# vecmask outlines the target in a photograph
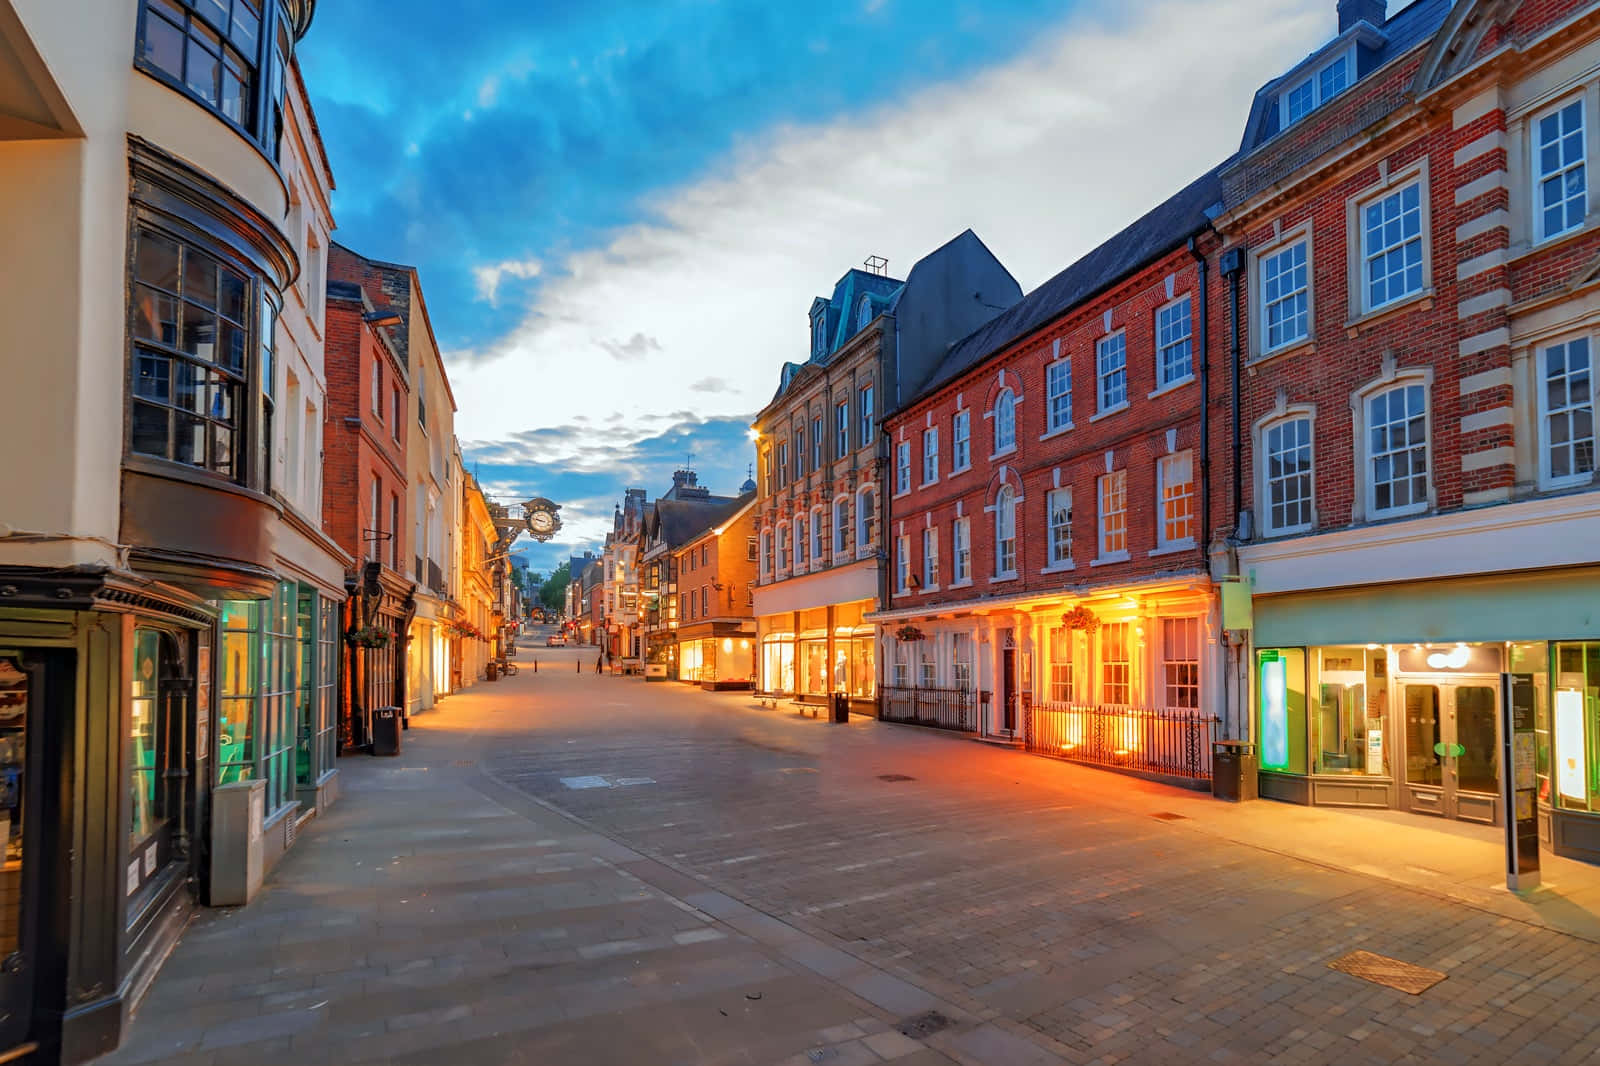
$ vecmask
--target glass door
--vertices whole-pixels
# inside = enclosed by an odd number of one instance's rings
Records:
[[[35,708],[41,703],[43,672],[38,665],[21,654],[0,656],[0,850],[0,971],[0,1051],[17,1045],[27,1037],[32,1013],[38,928],[34,920],[38,857],[29,843],[39,830],[24,831],[37,813],[38,775],[29,772],[29,765],[37,760],[37,738],[30,736],[30,720],[38,718]]]
[[[1401,685],[1405,748],[1404,786],[1407,805],[1411,811],[1494,825],[1498,819],[1499,735],[1499,684],[1491,679],[1438,681],[1408,680]]]

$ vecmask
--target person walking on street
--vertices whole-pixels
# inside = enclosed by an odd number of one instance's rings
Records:
[[[595,671],[598,674],[602,672],[603,655],[597,655]]]

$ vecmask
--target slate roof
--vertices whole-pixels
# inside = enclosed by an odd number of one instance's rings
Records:
[[[1382,43],[1375,47],[1357,47],[1357,81],[1394,58],[1403,54],[1432,37],[1440,27],[1451,10],[1454,0],[1417,0],[1412,5],[1398,12],[1381,27]],[[1306,68],[1329,56],[1359,34],[1360,28],[1353,28],[1333,38],[1283,74],[1262,86],[1255,95],[1241,144],[1240,154],[1246,154],[1279,134],[1279,95],[1292,78],[1297,81]]]
[[[813,302],[813,314],[819,301],[827,303],[825,334],[828,340],[820,353],[813,351],[808,362],[825,363],[846,341],[860,330],[858,313],[861,296],[866,296],[872,305],[872,319],[880,315],[904,284],[902,280],[872,273],[853,267],[836,283],[831,299],[819,298]]]
[[[711,496],[703,499],[658,499],[647,521],[646,538],[654,540],[658,533],[668,548],[676,548],[716,525],[748,502],[748,497]]]
[[[947,356],[922,389],[906,401],[908,406],[1019,339],[1035,331],[1158,256],[1163,255],[1209,225],[1208,211],[1221,202],[1220,173],[1226,161],[1201,177],[1025,296],[1022,300],[953,345]]]

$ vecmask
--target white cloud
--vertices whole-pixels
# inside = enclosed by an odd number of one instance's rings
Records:
[[[508,277],[522,279],[529,279],[539,276],[542,271],[542,263],[534,258],[524,260],[507,260],[497,264],[474,267],[473,272],[480,299],[495,306],[499,286],[502,280]]]
[[[808,303],[871,253],[890,256],[890,272],[902,277],[916,259],[970,225],[1028,291],[1236,149],[1254,90],[1333,34],[1333,5],[1325,0],[1095,0],[1016,60],[958,83],[935,86],[837,124],[774,129],[707,167],[707,178],[654,197],[647,221],[618,232],[609,246],[575,253],[554,269],[520,328],[474,358],[455,358],[450,372],[465,424],[478,439],[495,439],[597,409],[637,415],[685,407],[705,417],[749,415],[770,400],[782,361],[806,358]],[[660,349],[626,362],[604,356],[615,337],[652,337]],[[480,291],[491,301],[502,277],[521,276],[514,263],[479,269]],[[536,387],[545,402],[529,405],[527,387]],[[711,374],[726,386],[717,392],[703,387]]]

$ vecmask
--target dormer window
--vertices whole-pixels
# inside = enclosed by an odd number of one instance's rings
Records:
[[[1355,64],[1354,51],[1352,46],[1329,59],[1288,87],[1281,95],[1281,127],[1287,129],[1349,87],[1354,78]]]
[[[858,315],[857,330],[864,328],[872,321],[873,317],[871,301],[869,296],[863,295],[858,306]]]
[[[819,357],[825,353],[826,343],[826,333],[824,325],[824,316],[818,315],[813,318],[812,331],[812,351],[814,356]]]

